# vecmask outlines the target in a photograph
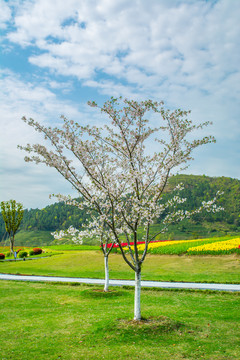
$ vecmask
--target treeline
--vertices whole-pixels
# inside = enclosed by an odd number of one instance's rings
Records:
[[[57,230],[66,229],[71,225],[75,227],[80,229],[83,223],[85,223],[88,216],[86,212],[81,210],[74,206],[69,206],[62,202],[60,202],[48,206],[41,210],[37,209],[31,210],[25,210],[23,221],[20,229],[27,230],[42,230],[53,231]]]
[[[75,207],[67,205],[63,202],[59,202],[48,206],[42,209],[25,209],[24,214],[19,230],[32,231],[49,231],[51,232],[56,230],[67,229],[71,225],[79,229],[81,228],[83,223],[85,223],[88,216],[86,212],[82,211]],[[3,220],[1,215],[0,220],[0,241],[4,237],[5,229]]]
[[[207,201],[213,198],[218,191],[222,191],[225,193],[219,197],[218,204],[226,209],[218,213],[209,213],[205,212],[194,216],[192,220],[188,221],[184,221],[182,225],[171,227],[171,231],[175,232],[181,229],[181,232],[189,232],[189,229],[192,228],[193,223],[206,228],[218,230],[221,228],[226,232],[231,231],[240,232],[240,180],[224,177],[215,177],[186,175],[177,175],[170,178],[168,185],[165,192],[165,198],[171,197],[171,191],[177,184],[182,182],[185,188],[181,191],[180,195],[188,199],[181,207],[187,210],[191,210],[199,206],[202,201]],[[19,230],[32,231],[51,231],[66,229],[71,225],[77,228],[81,229],[83,223],[85,223],[88,217],[87,213],[73,206],[66,205],[62,202],[47,206],[43,209],[35,209],[25,210],[23,220]],[[4,237],[5,231],[4,223],[1,215],[0,217],[0,241]],[[158,223],[162,220],[157,218],[156,222]]]

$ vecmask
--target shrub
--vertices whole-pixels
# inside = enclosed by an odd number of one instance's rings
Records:
[[[41,254],[42,253],[42,249],[40,248],[33,248],[33,251],[35,255]]]
[[[35,252],[32,250],[30,250],[29,253],[30,256],[35,255]]]
[[[26,251],[21,251],[18,253],[18,257],[20,258],[24,258],[28,256],[28,252]]]
[[[0,253],[0,259],[5,259],[5,255],[2,253]]]

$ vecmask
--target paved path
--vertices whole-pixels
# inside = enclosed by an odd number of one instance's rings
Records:
[[[142,287],[172,288],[181,289],[198,289],[207,290],[234,291],[240,291],[240,285],[234,284],[225,284],[203,283],[196,283],[174,282],[145,281],[143,280],[141,281]],[[0,280],[8,280],[31,281],[56,282],[67,282],[80,283],[91,284],[104,285],[104,279],[77,278],[67,277],[43,276],[18,275],[0,274]],[[124,286],[122,285],[134,286],[134,280],[110,280],[110,286]]]

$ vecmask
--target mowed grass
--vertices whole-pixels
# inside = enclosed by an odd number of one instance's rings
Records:
[[[134,290],[122,288],[111,288],[110,293],[105,293],[98,287],[37,283],[0,281],[0,305],[1,309],[0,326],[1,360],[8,360],[57,360],[106,359],[111,360],[140,359],[151,360],[177,359],[231,360],[240,358],[239,337],[239,293],[176,291],[170,291],[142,290],[142,316],[148,320],[138,323],[132,322],[133,314]]]
[[[58,254],[63,251],[69,251],[73,250],[82,251],[88,250],[89,251],[93,250],[100,249],[99,247],[88,245],[75,245],[67,244],[69,245],[45,246],[40,248],[43,249],[43,253],[39,254],[39,257],[50,256],[54,254]],[[9,246],[0,246],[0,252],[4,254],[5,254],[6,258],[10,259],[13,258],[13,254],[10,254],[10,256],[7,256],[8,253],[10,253]],[[14,251],[24,250],[25,252],[26,250],[29,255],[29,251],[33,249],[33,247],[23,246],[16,246],[15,248],[14,246]],[[36,258],[36,255],[32,255],[35,256]]]
[[[142,280],[200,282],[238,283],[240,278],[240,256],[235,254],[218,256],[158,255],[148,254],[142,268]],[[51,257],[34,260],[18,261],[14,262],[0,262],[0,273],[58,276],[100,278],[104,278],[104,259],[101,250],[81,251],[73,251],[60,251],[58,254]],[[124,261],[121,255],[112,253],[109,257],[110,278],[115,279],[134,279],[134,273]]]

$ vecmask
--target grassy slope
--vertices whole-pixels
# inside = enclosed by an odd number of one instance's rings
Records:
[[[84,360],[103,359],[114,360],[133,359],[158,360],[175,359],[234,360],[240,358],[240,350],[238,346],[239,336],[239,296],[235,293],[194,292],[184,291],[142,291],[142,315],[150,321],[138,324],[128,321],[133,318],[133,304],[134,290],[116,289],[109,293],[98,292],[99,287],[58,285],[32,283],[10,282],[2,281],[0,291],[0,305],[1,309],[0,326],[1,358],[5,360],[28,360],[32,359],[45,360]]]
[[[143,265],[142,276],[142,280],[177,281],[209,282],[230,283],[239,283],[240,275],[240,259],[238,255],[212,256],[206,256],[148,255]],[[8,262],[0,262],[0,272],[5,273],[19,273],[24,274],[65,276],[99,278],[104,278],[104,273],[103,256],[100,250],[96,251],[76,251],[64,251],[49,258],[28,261]],[[134,273],[123,260],[120,254],[111,254],[109,258],[110,278],[115,279],[134,279]]]
[[[20,231],[16,234],[15,243],[16,245],[21,246],[30,246],[34,247],[37,246],[39,247],[50,243],[53,241],[53,237],[49,231],[39,231],[35,230],[37,231]]]

